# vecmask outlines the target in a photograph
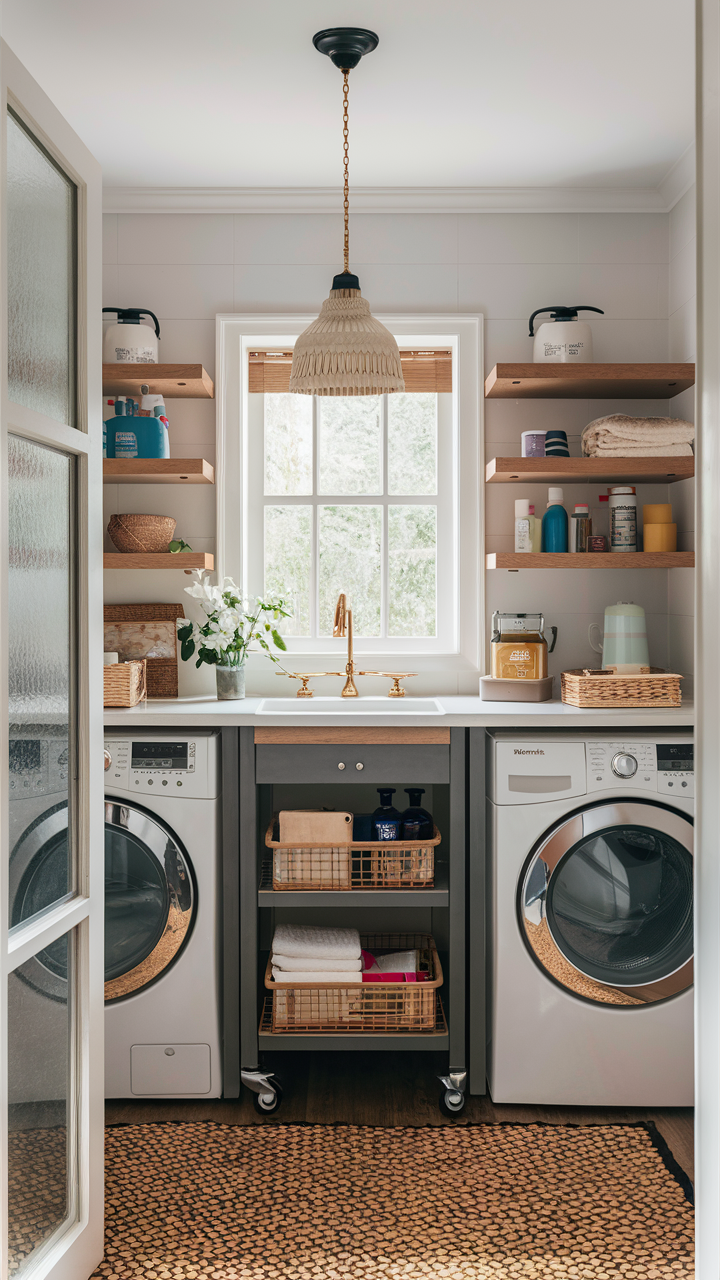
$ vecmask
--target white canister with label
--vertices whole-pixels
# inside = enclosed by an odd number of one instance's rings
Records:
[[[612,552],[619,553],[637,552],[637,500],[634,486],[616,486],[610,489],[609,497],[610,517],[610,547]]]

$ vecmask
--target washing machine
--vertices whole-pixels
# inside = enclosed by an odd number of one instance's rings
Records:
[[[106,1097],[217,1097],[221,1095],[221,1026],[220,995],[221,949],[219,898],[220,812],[219,735],[206,729],[185,733],[107,730],[105,737],[105,852],[106,874],[105,940]]]
[[[488,1082],[493,1101],[506,1103],[611,1106],[687,1106],[693,1104],[693,742],[689,731],[530,733],[503,731],[488,735],[487,842],[489,863]]]
[[[105,735],[105,909],[106,1097],[216,1097],[221,1095],[219,872],[220,828],[219,735],[208,730],[174,734],[161,731],[112,731]],[[11,926],[28,920],[72,890],[72,870],[68,861],[67,740],[42,725],[13,734],[10,745],[10,860],[9,875]],[[45,1046],[67,1042],[68,950],[61,940],[34,957],[14,976],[13,1005],[23,1026],[38,1027]],[[46,1065],[34,1094],[36,1044],[25,1036],[27,1061],[15,1053],[16,1100],[29,1101],[65,1097],[66,1076],[64,1054],[45,1052]],[[48,1078],[54,1062],[57,1080]]]

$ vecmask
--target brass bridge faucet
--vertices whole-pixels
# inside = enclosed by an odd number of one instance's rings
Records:
[[[335,611],[333,629],[333,638],[344,638],[347,634],[348,647],[346,668],[346,680],[341,693],[342,698],[355,698],[359,696],[353,677],[355,670],[355,665],[353,657],[353,639],[352,610],[347,608],[346,595],[342,592],[338,598]]]
[[[334,615],[333,638],[347,638],[347,660],[345,668],[345,683],[341,692],[342,698],[358,698],[359,694],[353,678],[356,671],[353,653],[353,633],[352,610],[347,608],[346,593],[341,593],[338,598]],[[317,677],[344,674],[339,672],[293,673],[283,669],[276,674],[283,674],[299,680],[303,683],[296,696],[300,698],[313,697],[313,691],[308,687],[309,679]],[[405,691],[400,686],[400,681],[409,678],[416,673],[397,673],[374,671],[364,671],[357,674],[383,676],[393,681],[388,697],[396,698],[405,696]]]

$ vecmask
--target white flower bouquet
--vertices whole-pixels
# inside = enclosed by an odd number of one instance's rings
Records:
[[[258,644],[272,661],[281,666],[277,656],[272,652],[269,641],[279,650],[286,650],[285,642],[274,625],[281,619],[292,616],[282,598],[243,598],[240,590],[231,578],[225,578],[221,585],[212,585],[205,571],[195,570],[198,580],[184,591],[199,602],[207,618],[203,624],[184,619],[177,619],[177,632],[181,645],[181,658],[187,662],[198,649],[197,667],[204,663],[224,667],[242,667],[252,643]]]

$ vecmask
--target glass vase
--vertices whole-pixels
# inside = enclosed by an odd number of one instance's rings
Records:
[[[234,700],[245,699],[245,664],[231,665],[217,664],[215,668],[216,676],[216,690],[218,700]]]

